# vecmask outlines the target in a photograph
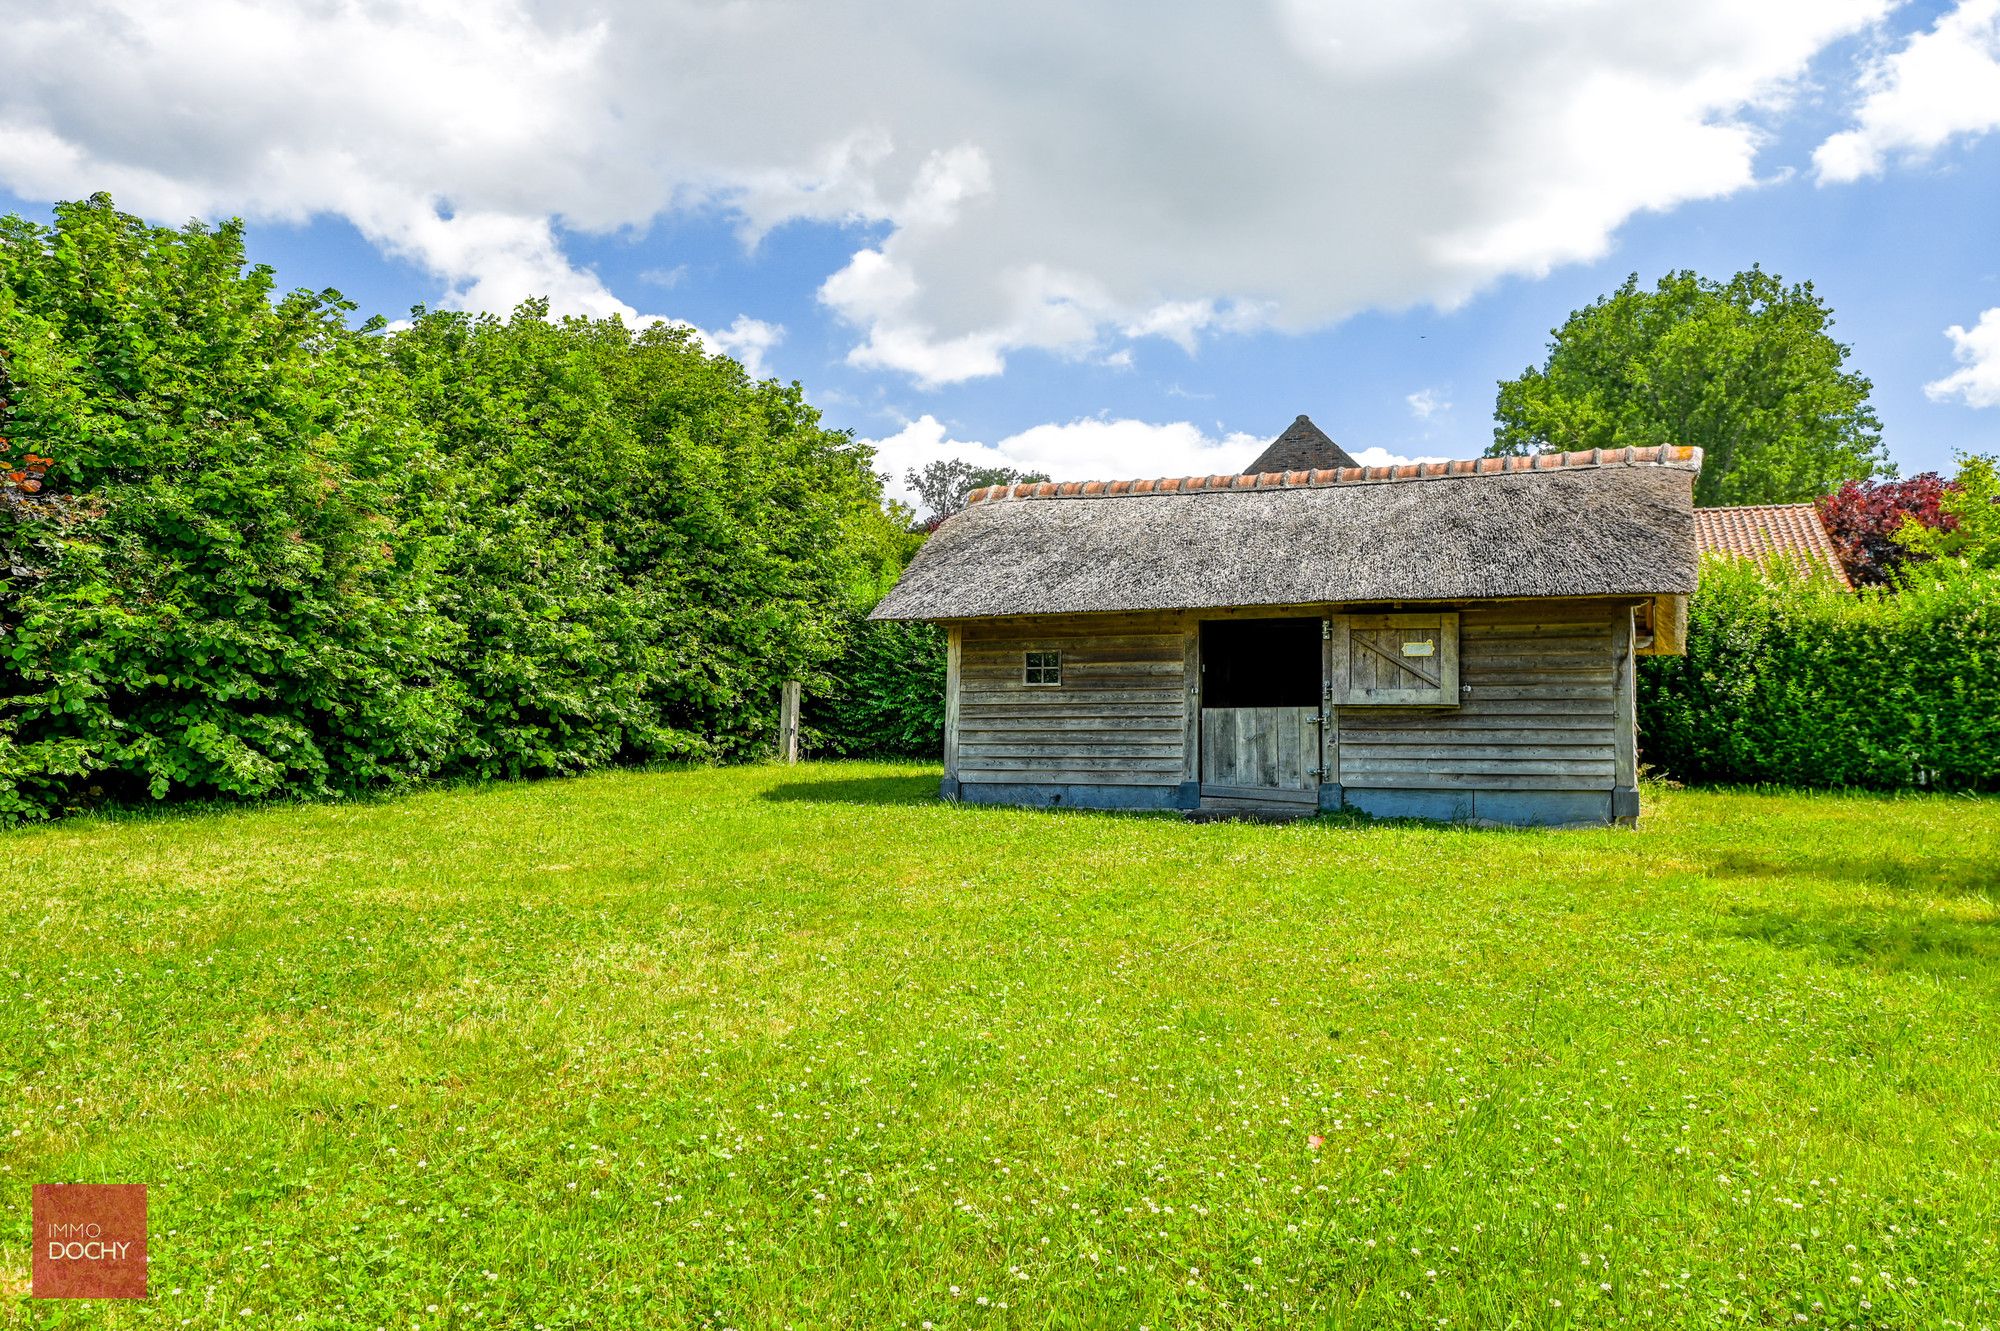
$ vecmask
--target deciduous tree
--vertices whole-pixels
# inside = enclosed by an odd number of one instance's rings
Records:
[[[1642,290],[1635,273],[1615,292],[1572,314],[1554,334],[1545,363],[1499,385],[1492,455],[1637,446],[1694,445],[1705,452],[1694,496],[1702,506],[1803,501],[1831,493],[1844,481],[1888,473],[1867,378],[1845,367],[1850,348],[1831,337],[1832,313],[1809,283],[1790,285],[1755,266],[1721,283],[1681,270]]]
[[[968,496],[974,491],[988,486],[1047,481],[1051,478],[1045,473],[1020,471],[1002,466],[980,466],[961,459],[937,459],[921,469],[911,469],[906,472],[905,482],[917,492],[928,516],[928,526],[933,528],[962,509]]]

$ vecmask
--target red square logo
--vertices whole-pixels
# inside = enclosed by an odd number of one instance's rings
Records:
[[[32,1188],[32,1296],[36,1298],[145,1298],[147,1290],[147,1189],[145,1185],[39,1184]]]

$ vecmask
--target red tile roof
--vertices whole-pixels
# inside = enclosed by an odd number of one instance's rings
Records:
[[[1851,589],[1852,585],[1843,568],[1834,545],[1813,503],[1697,508],[1694,513],[1698,549],[1702,555],[1721,554],[1757,559],[1782,558],[1809,572],[1822,567]]]
[[[968,497],[968,504],[1007,499],[1036,499],[1161,494],[1227,490],[1252,491],[1366,483],[1400,482],[1455,477],[1497,475],[1618,466],[1663,466],[1699,470],[1700,449],[1664,445],[1657,448],[1596,449],[1584,451],[1377,466],[1114,481],[1027,482],[974,490]]]

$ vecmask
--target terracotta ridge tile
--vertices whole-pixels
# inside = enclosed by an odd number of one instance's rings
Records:
[[[982,487],[967,495],[967,506],[1006,499],[1034,499],[1200,493],[1214,491],[1261,491],[1310,488],[1352,484],[1393,483],[1449,478],[1482,477],[1576,469],[1659,466],[1685,469],[1698,465],[1699,450],[1688,446],[1663,445],[1656,447],[1591,448],[1587,450],[1311,470],[1099,481],[1030,482]]]

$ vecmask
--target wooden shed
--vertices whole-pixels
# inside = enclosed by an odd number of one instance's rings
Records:
[[[1378,815],[1554,826],[1632,821],[1638,816],[1634,656],[1680,650],[1697,569],[1692,494],[1700,450],[1662,447],[1386,467],[1341,466],[1130,482],[1044,483],[986,489],[936,531],[874,615],[940,622],[950,633],[943,795],[968,801],[1066,807],[1294,812],[1354,808]]]

